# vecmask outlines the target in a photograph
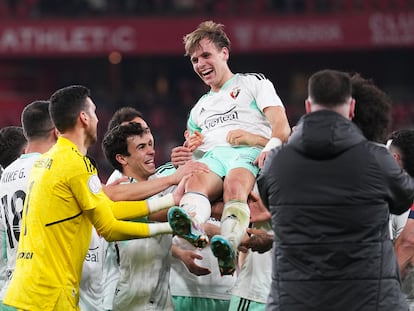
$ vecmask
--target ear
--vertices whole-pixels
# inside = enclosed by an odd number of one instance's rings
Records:
[[[354,118],[355,114],[355,100],[356,99],[352,98],[350,104],[349,115],[349,119],[352,120]]]
[[[399,153],[395,152],[392,153],[392,154],[395,160],[397,160],[397,163],[400,159],[400,157]]]
[[[89,117],[87,113],[85,111],[81,111],[79,115],[79,118],[82,124],[87,124],[88,122]]]
[[[305,103],[305,109],[306,113],[311,113],[312,111],[311,103],[308,98],[307,100],[306,98]]]
[[[127,164],[127,160],[125,159],[124,155],[120,154],[116,154],[115,158],[117,161],[118,162],[123,166]]]
[[[59,131],[55,128],[53,130],[53,135],[55,139],[58,139],[59,135]]]
[[[229,58],[229,51],[227,47],[223,47],[222,50],[223,55],[225,60],[227,61]]]
[[[397,152],[393,152],[392,154],[395,159],[400,167],[403,168],[403,165],[401,155]]]

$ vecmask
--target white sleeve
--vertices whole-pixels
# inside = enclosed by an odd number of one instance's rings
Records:
[[[392,234],[391,239],[394,240],[399,236],[405,226],[406,223],[408,218],[408,215],[410,211],[410,209],[400,215],[396,215],[392,214],[390,215],[391,221]]]
[[[258,106],[261,110],[262,112],[266,107],[275,106],[280,106],[284,107],[284,106],[280,98],[276,92],[276,90],[273,84],[270,80],[266,79],[261,79],[263,80],[258,80],[256,83],[256,95],[255,93],[256,102]]]

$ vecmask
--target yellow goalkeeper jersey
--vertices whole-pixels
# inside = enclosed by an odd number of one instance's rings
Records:
[[[60,137],[55,146],[37,160],[31,170],[28,192],[23,211],[22,225],[15,271],[3,303],[14,306],[19,309],[35,311],[40,310],[78,310],[79,288],[82,266],[90,241],[92,229],[91,223],[82,211],[101,207],[109,209],[112,202],[103,192],[95,166],[89,158],[80,153],[78,149],[70,140]],[[120,235],[115,237],[120,239],[132,237]],[[133,208],[137,209],[137,202],[124,202],[126,204],[136,203]],[[128,227],[125,231],[133,231],[137,228]],[[145,202],[141,207],[145,212],[147,209]],[[146,226],[143,236],[148,234]],[[110,227],[117,224],[110,223]]]

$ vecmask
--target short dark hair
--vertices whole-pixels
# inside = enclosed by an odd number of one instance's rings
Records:
[[[24,132],[28,140],[39,138],[46,138],[49,136],[49,132],[54,129],[54,124],[50,117],[49,110],[49,106],[50,102],[43,100],[36,100],[26,106],[23,110],[21,117],[21,121]]]
[[[27,141],[23,131],[23,127],[12,126],[8,126],[0,129],[0,165],[5,168],[20,156],[23,152],[27,144]]]
[[[116,111],[108,123],[108,131],[124,122],[128,122],[133,120],[133,119],[138,117],[144,119],[142,113],[136,109],[132,107],[123,107]]]
[[[51,96],[50,100],[49,111],[52,119],[56,127],[60,132],[64,132],[70,129],[73,129],[76,123],[79,114],[82,110],[86,108],[86,100],[90,95],[90,91],[87,87],[79,85],[72,85],[58,90]]]
[[[332,108],[340,105],[346,102],[352,95],[352,88],[350,80],[350,77],[348,73],[330,69],[326,69],[317,72],[312,75],[309,79],[308,84],[308,93],[310,98],[312,99],[313,103]]]
[[[390,132],[392,117],[392,102],[389,96],[375,85],[373,81],[370,79],[363,78],[359,73],[351,73],[352,95],[355,100],[355,115],[352,121],[360,128],[364,135],[368,140],[380,143],[385,143]]]
[[[401,129],[393,132],[389,135],[389,139],[391,139],[391,146],[396,147],[399,151],[401,156],[401,160],[403,165],[403,169],[411,176],[414,177],[414,129]]]
[[[104,137],[102,143],[102,149],[104,153],[106,158],[114,168],[122,172],[122,166],[116,159],[116,155],[119,154],[129,156],[130,154],[128,151],[128,138],[134,136],[142,136],[147,133],[150,133],[149,129],[145,128],[144,129],[140,123],[133,122],[129,122],[129,123],[121,125],[116,126],[107,132]]]

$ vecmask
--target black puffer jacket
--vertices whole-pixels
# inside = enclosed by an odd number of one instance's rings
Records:
[[[414,196],[414,184],[412,179],[402,171],[384,146],[368,142],[353,123],[334,112],[325,110],[305,115],[286,145],[271,151],[257,182],[262,198],[271,211],[275,235],[272,286],[267,310],[296,311],[369,311],[373,310],[392,311],[408,310],[401,288],[396,259],[388,229],[389,212],[400,214],[409,208]]]

